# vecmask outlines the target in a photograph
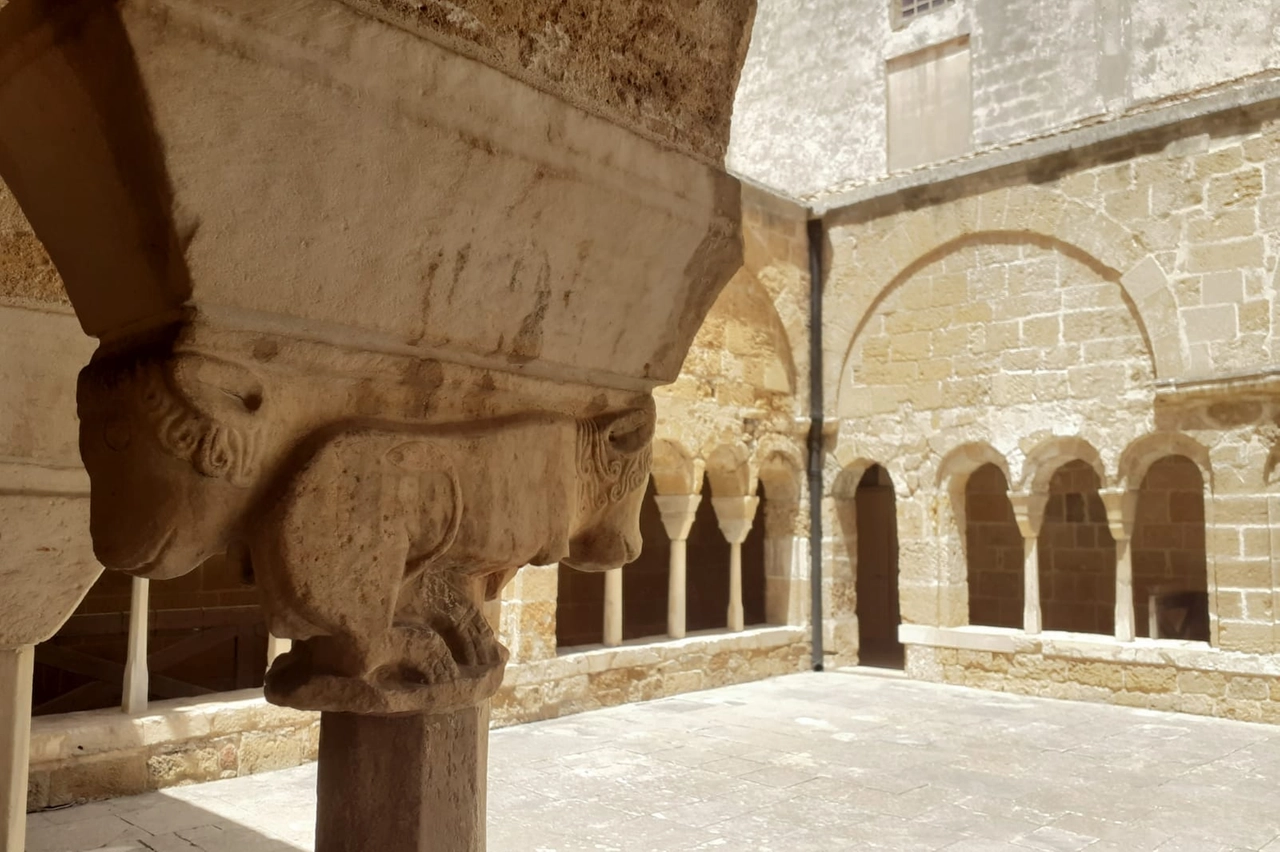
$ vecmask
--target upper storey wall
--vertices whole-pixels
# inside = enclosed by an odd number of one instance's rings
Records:
[[[768,0],[761,2],[736,102],[728,165],[737,174],[793,197],[809,200],[874,182],[891,174],[999,148],[1148,109],[1280,68],[1280,4],[1226,0],[1213,4],[1186,0],[1151,5],[1127,0],[1070,0],[1053,4],[1016,0],[959,0],[903,23],[894,22],[893,8],[902,0],[874,0],[853,4],[831,0]],[[933,151],[905,165],[890,149],[959,125],[963,144],[942,154]],[[901,121],[899,139],[891,139],[891,113]],[[955,62],[955,51],[967,53],[967,61]]]

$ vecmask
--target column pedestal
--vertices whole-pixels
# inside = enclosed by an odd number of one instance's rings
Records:
[[[26,812],[31,719],[32,684],[35,646],[27,645],[16,649],[0,649],[0,851],[5,852],[21,852],[25,847]]]
[[[369,716],[346,713],[322,713],[319,758],[316,852],[485,852],[485,812],[489,703],[480,706],[444,715]]]

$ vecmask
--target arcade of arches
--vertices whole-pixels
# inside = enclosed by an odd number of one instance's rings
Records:
[[[1238,135],[1207,137],[1196,124],[1181,129],[1178,145],[1148,141],[1045,165],[1034,184],[1013,174],[966,177],[924,199],[875,199],[824,214],[826,458],[821,545],[824,665],[901,665],[913,677],[985,688],[1280,722],[1280,599],[1273,565],[1280,563],[1279,404],[1272,364],[1280,321],[1275,277],[1280,261],[1280,124],[1244,117]],[[745,267],[721,293],[673,385],[659,390],[652,474],[642,513],[643,553],[632,566],[595,576],[530,565],[505,588],[497,618],[512,659],[492,712],[500,725],[804,669],[809,665],[810,537],[805,474],[809,366],[806,210],[756,191],[744,193]],[[271,642],[252,627],[252,578],[213,562],[188,579],[180,601],[157,585],[149,602],[153,707],[227,706],[207,692],[258,685]],[[34,805],[92,794],[101,781],[70,782],[84,758],[66,751],[64,710],[114,706],[120,699],[134,599],[118,578],[103,578],[61,634],[40,650],[36,734],[33,753]],[[36,456],[60,470],[76,466],[72,382],[87,354],[64,298],[41,265],[20,289],[0,274],[2,353],[31,384],[22,394],[50,412],[50,428],[0,429],[0,456]],[[121,736],[90,749],[121,792],[287,765],[314,753],[314,720],[252,699],[239,732],[212,751],[205,740],[148,742],[120,751]],[[0,228],[25,235],[26,225],[5,219]]]

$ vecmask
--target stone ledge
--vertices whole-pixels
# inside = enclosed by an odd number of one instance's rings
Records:
[[[801,627],[764,627],[736,633],[701,633],[679,640],[645,639],[615,648],[591,646],[553,658],[509,666],[504,684],[493,702],[493,725],[500,726],[555,717],[801,671],[809,666],[808,630]]]
[[[945,628],[905,624],[899,626],[899,639],[903,644],[998,653],[1040,654],[1047,658],[1174,667],[1178,669],[1280,678],[1280,657],[1245,653],[1214,648],[1206,643],[1179,640],[1138,638],[1128,643],[1106,636],[1055,631],[1046,631],[1038,635],[1029,635],[1018,629],[976,626]]]
[[[115,708],[37,717],[32,720],[31,764],[79,758],[102,753],[169,744],[180,741],[222,736],[253,730],[309,725],[318,718],[318,714],[268,704],[259,688],[218,694],[215,699],[181,699],[152,702],[144,715],[130,716]]]
[[[508,666],[503,686],[513,686],[637,666],[653,666],[689,655],[735,652],[765,651],[784,647],[806,639],[808,634],[805,628],[785,626],[749,629],[736,633],[717,631],[699,632],[682,639],[648,637],[629,641],[618,647],[588,646],[570,650],[554,658]]]
[[[901,624],[898,629],[899,641],[905,645],[924,645],[932,647],[938,647],[1006,653],[1014,653],[1017,649],[1016,636],[1022,632],[1006,628],[985,628],[968,626],[951,628],[942,628],[925,625]]]
[[[209,781],[292,767],[316,758],[319,729],[318,715],[269,705],[258,690],[244,690],[202,700],[186,699],[153,703],[146,714],[130,717],[115,709],[88,711],[33,719],[27,808],[31,811],[84,801],[130,795],[172,786]]]

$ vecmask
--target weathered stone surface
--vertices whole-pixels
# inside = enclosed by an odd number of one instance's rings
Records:
[[[86,332],[99,336],[168,323],[183,309],[224,316],[233,308],[237,324],[266,331],[291,317],[309,324],[308,334],[342,338],[363,348],[450,355],[497,368],[643,387],[675,379],[685,351],[720,286],[740,265],[737,183],[717,169],[665,148],[494,70],[337,2],[232,4],[220,10],[198,2],[140,0],[112,7],[67,6],[46,20],[42,3],[26,0],[5,7],[0,102],[8,119],[0,136],[0,171],[58,267]],[[734,75],[737,48],[720,56],[724,75]],[[87,64],[107,71],[80,80],[75,69]],[[57,116],[32,109],[36,103],[58,103]],[[376,299],[352,291],[376,283]],[[601,35],[619,22],[600,21]]]
[[[273,636],[293,641],[266,677],[271,700],[323,711],[320,849],[483,850],[486,700],[499,686],[507,657],[484,610],[523,564],[563,562],[581,570],[615,569],[639,553],[637,515],[648,478],[654,429],[653,386],[672,381],[705,314],[742,259],[738,183],[720,170],[732,94],[753,5],[707,2],[696,10],[622,5],[582,19],[583,9],[466,10],[402,19],[390,5],[309,2],[227,3],[139,0],[104,6],[13,0],[0,11],[0,173],[56,266],[84,330],[102,342],[79,381],[80,450],[93,487],[89,522],[97,557],[109,568],[156,580],[177,576],[222,553],[259,582]],[[73,798],[96,776],[107,791],[298,762],[312,739],[249,733],[234,752],[192,745],[156,754],[101,755],[50,775],[50,803]],[[383,733],[428,730],[410,750]],[[22,280],[40,282],[28,258]],[[388,788],[393,773],[412,782]]]
[[[0,408],[0,590],[0,648],[37,643],[49,638],[69,616],[101,572],[88,539],[88,482],[78,461],[74,406],[75,374],[92,349],[65,308],[22,309],[0,305]],[[0,271],[6,268],[6,260],[0,256]]]
[[[458,3],[413,3],[402,0],[347,0],[351,5],[409,29],[588,110],[691,154],[719,164],[728,145],[731,105],[756,6],[751,0],[702,0],[690,5],[648,2],[600,5],[582,0],[566,3],[549,3],[544,0],[496,5],[470,0]]]
[[[66,802],[51,799],[52,789],[65,800],[72,795],[76,801],[98,799],[285,768],[316,758],[319,726],[318,714],[271,706],[251,691],[195,700],[154,702],[144,716],[125,716],[116,708],[82,713],[37,717],[32,724],[31,769],[28,784],[28,810],[37,810]]]

